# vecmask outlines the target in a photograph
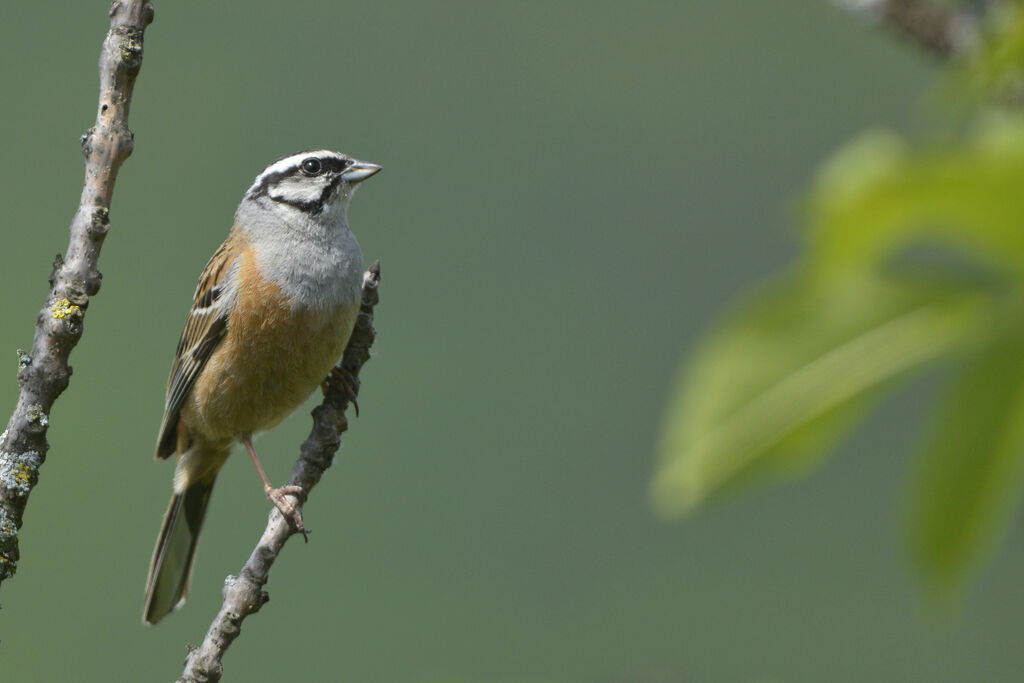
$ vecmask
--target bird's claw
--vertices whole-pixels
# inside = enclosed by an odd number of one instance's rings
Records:
[[[265,487],[266,495],[285,518],[291,520],[295,526],[297,531],[303,535],[305,541],[308,542],[308,535],[309,531],[305,528],[300,511],[284,496],[293,495],[301,498],[305,498],[305,491],[301,486],[287,485],[276,488]]]
[[[359,417],[359,407],[357,396],[359,384],[359,380],[346,369],[339,365],[333,368],[328,376],[321,385],[322,390],[325,396],[332,383],[337,384],[344,391],[344,396],[353,406],[355,411],[356,417]]]

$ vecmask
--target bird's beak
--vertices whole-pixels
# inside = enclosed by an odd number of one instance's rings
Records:
[[[381,170],[382,166],[375,164],[354,159],[352,165],[345,170],[342,175],[342,179],[351,184],[356,184],[372,176]]]

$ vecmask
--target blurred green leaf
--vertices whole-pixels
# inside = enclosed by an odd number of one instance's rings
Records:
[[[911,543],[914,559],[930,586],[938,593],[946,593],[959,586],[970,567],[992,547],[1004,530],[1014,506],[1020,500],[1024,475],[1024,331],[1016,330],[995,340],[977,353],[948,391],[929,439],[911,497],[910,525]]]
[[[877,132],[862,135],[837,153],[821,170],[808,203],[808,254],[819,276],[830,277],[855,269],[874,267],[908,246],[923,242],[963,249],[1016,274],[1024,274],[1024,145],[1024,121],[1018,117],[989,115],[978,124],[969,142],[943,149],[914,151],[895,135]]]
[[[816,462],[890,382],[944,355],[970,336],[980,310],[980,297],[961,287],[922,282],[899,281],[859,271],[821,286],[810,286],[804,273],[787,276],[735,309],[701,343],[680,378],[666,415],[660,446],[660,463],[652,486],[656,508],[668,517],[683,514],[713,495],[756,474],[799,471]]]
[[[976,99],[1001,101],[1007,103],[1018,102],[1024,91],[1024,14],[1020,0],[1011,0],[997,4],[987,16],[979,49],[964,62],[955,74],[955,80],[968,95]]]

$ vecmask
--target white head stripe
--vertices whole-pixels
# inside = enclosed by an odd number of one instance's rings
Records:
[[[247,191],[250,192],[260,185],[263,180],[268,176],[284,172],[291,168],[298,166],[300,162],[310,156],[342,158],[344,156],[339,153],[329,150],[311,150],[288,156],[277,161],[268,167],[258,175]]]

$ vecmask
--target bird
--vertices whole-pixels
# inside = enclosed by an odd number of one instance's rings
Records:
[[[298,487],[272,487],[252,444],[253,435],[279,424],[325,381],[347,344],[358,315],[362,283],[362,257],[359,245],[347,223],[347,207],[358,185],[381,170],[381,166],[328,150],[304,151],[278,159],[258,175],[243,196],[227,238],[210,259],[200,277],[171,368],[156,449],[157,460],[177,455],[172,495],[150,563],[143,614],[144,624],[155,624],[185,601],[190,585],[198,539],[217,474],[237,442],[245,446],[262,481],[266,495],[305,534],[301,518],[285,495],[304,495]]]

